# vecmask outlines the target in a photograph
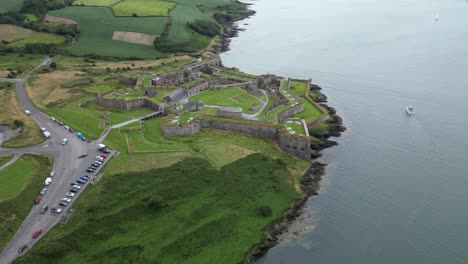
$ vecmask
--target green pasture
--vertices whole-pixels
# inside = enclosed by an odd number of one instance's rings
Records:
[[[303,101],[304,107],[304,111],[296,114],[292,117],[297,118],[305,119],[307,123],[309,123],[320,117],[322,114],[322,112],[310,102],[308,100],[304,99]]]
[[[190,41],[193,36],[192,32],[187,25],[188,22],[192,22],[197,19],[202,20],[207,20],[214,21],[212,13],[206,12],[201,11],[200,8],[195,5],[183,5],[179,4],[172,10],[170,14],[172,18],[172,23],[169,30],[168,39],[172,41],[179,42],[185,42]]]
[[[97,94],[101,94],[109,91],[113,89],[112,88],[109,84],[103,83],[104,84],[99,84],[91,86],[85,87],[83,89],[88,92]]]
[[[111,6],[121,1],[122,0],[76,0],[72,3],[75,5],[96,6]]]
[[[6,12],[9,11],[18,11],[22,8],[23,2],[22,0],[1,0],[0,3],[0,13]]]
[[[284,210],[295,200],[301,198],[291,182],[291,176],[283,161],[273,160],[261,154],[255,154],[217,169],[203,159],[190,158],[166,168],[149,170],[141,172],[116,174],[104,177],[98,185],[88,187],[74,206],[75,211],[67,225],[58,225],[23,257],[19,258],[17,263],[130,263],[138,259],[138,263],[240,263],[253,245],[264,241],[264,228],[273,221],[282,217]],[[159,196],[161,202],[150,208],[147,202],[152,196]],[[258,213],[259,206],[268,206],[271,210],[271,214],[263,216]]]
[[[25,72],[31,70],[35,67],[41,62],[45,55],[31,54],[23,54],[7,53],[5,54],[0,54],[0,69],[3,70],[12,69],[12,70]]]
[[[67,18],[76,21],[80,27],[80,38],[76,44],[66,48],[76,55],[97,54],[103,56],[130,57],[135,57],[147,59],[152,59],[161,57],[161,53],[151,46],[135,44],[112,40],[113,31],[123,31],[134,32],[157,35],[161,34],[167,22],[167,17],[115,17],[109,8],[103,7],[80,7],[74,6],[49,12],[50,15]]]
[[[295,95],[299,97],[303,97],[305,95],[305,91],[306,89],[307,83],[303,81],[291,81],[291,84],[290,91],[295,94]]]
[[[52,169],[52,163],[50,158],[44,156],[25,154],[18,159],[15,163],[0,171],[0,252],[14,235],[24,219],[29,213],[33,205],[34,199],[38,196],[40,191],[43,187],[44,181]]]
[[[38,17],[36,15],[32,14],[25,14],[26,18],[31,22],[34,22],[38,20]]]
[[[135,13],[138,17],[145,16],[167,16],[170,9],[174,8],[175,3],[157,0],[124,0],[112,6],[113,11],[116,16],[133,16]]]
[[[196,95],[189,98],[190,101],[200,101],[206,104],[213,105],[225,106],[236,107],[241,107],[245,113],[253,113],[256,111],[249,108],[255,104],[257,109],[262,103],[260,99],[253,95],[247,92],[243,89],[239,87],[230,87],[219,90],[212,90],[206,91]]]
[[[203,6],[213,8],[223,5],[229,4],[233,2],[229,0],[170,0],[173,2],[177,3],[181,5],[190,5]]]
[[[1,40],[5,40],[9,42],[6,46],[15,47],[22,47],[28,44],[34,43],[51,44],[62,44],[66,41],[63,36],[53,34],[34,31],[20,27],[11,25],[0,25],[0,29],[8,31],[9,38],[5,39],[0,39]]]

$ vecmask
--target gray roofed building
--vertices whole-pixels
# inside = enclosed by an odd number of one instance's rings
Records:
[[[180,88],[167,95],[163,98],[163,100],[169,103],[172,103],[180,101],[188,97],[187,91],[183,88]]]

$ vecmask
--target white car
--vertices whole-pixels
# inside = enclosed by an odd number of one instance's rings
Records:
[[[67,192],[66,195],[66,196],[71,198],[74,197],[75,194],[71,192]]]
[[[71,199],[69,198],[63,198],[59,201],[63,201],[69,203],[71,202]]]
[[[63,145],[67,144],[68,140],[68,138],[64,138],[61,143]]]
[[[69,130],[69,126],[65,125],[64,128],[67,130]]]
[[[31,112],[29,110],[25,110],[25,114],[30,115],[31,115]]]
[[[46,194],[47,190],[47,188],[44,188],[40,191],[40,195],[43,196]]]
[[[54,177],[56,174],[55,170],[54,172],[53,170],[50,174],[50,177]]]
[[[46,179],[44,184],[46,185],[44,186],[49,186],[51,184],[52,180],[53,179],[49,177],[47,178]]]
[[[42,132],[46,132],[48,130],[44,127],[42,127],[41,130]]]
[[[53,117],[51,117],[49,118],[53,121],[57,120]]]
[[[75,184],[75,185],[72,186],[72,188],[75,188],[79,190],[81,189],[81,186]]]

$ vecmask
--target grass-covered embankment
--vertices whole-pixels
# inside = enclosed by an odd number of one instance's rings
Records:
[[[218,170],[205,160],[190,158],[167,168],[150,170],[144,172],[109,175],[96,186],[87,189],[75,206],[76,211],[66,225],[56,227],[24,257],[18,259],[17,263],[235,263],[242,262],[251,247],[263,241],[265,227],[283,215],[283,211],[300,196],[291,183],[291,177],[284,163],[280,160],[271,159],[261,154],[254,154],[227,165]]]
[[[38,195],[42,187],[45,179],[52,168],[52,160],[46,156],[25,154],[12,164],[3,170],[0,170],[0,251],[5,247],[8,242],[14,235],[24,219],[30,212],[34,200]]]

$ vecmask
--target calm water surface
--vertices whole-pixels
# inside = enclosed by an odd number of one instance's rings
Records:
[[[468,7],[468,0],[453,0],[260,0],[253,2],[257,15],[240,23],[248,30],[232,41],[232,50],[223,55],[224,63],[252,73],[271,73],[301,78],[311,78],[323,87],[330,103],[344,119],[349,130],[339,140],[340,146],[324,151],[323,161],[329,164],[320,195],[307,202],[312,216],[308,224],[310,231],[295,239],[288,239],[270,251],[260,262],[268,264],[275,263],[468,263]],[[404,113],[404,107],[409,104],[415,105],[416,115],[410,118]],[[437,13],[440,21],[434,20]]]

